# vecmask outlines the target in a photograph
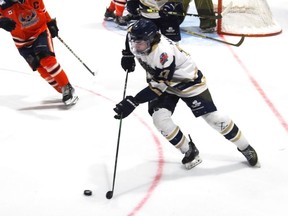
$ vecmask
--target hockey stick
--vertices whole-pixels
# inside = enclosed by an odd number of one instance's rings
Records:
[[[118,135],[117,144],[115,160],[114,168],[113,181],[112,186],[112,190],[107,192],[106,194],[106,198],[109,199],[113,198],[114,190],[116,175],[117,163],[118,159],[118,155],[119,149],[120,139],[122,124],[122,114],[121,114],[119,126]],[[126,93],[127,84],[128,80],[128,73],[130,72],[126,71],[126,75],[123,94],[123,99],[125,99]]]
[[[181,28],[181,30],[189,34],[197,36],[203,38],[212,40],[222,43],[229,45],[235,46],[238,47],[244,42],[245,36],[241,36],[240,40],[238,41],[240,42],[234,43],[233,43],[222,40],[207,36],[208,35],[201,34],[188,30],[184,28]]]
[[[182,13],[173,12],[169,12],[167,13],[171,15],[182,16],[192,16],[201,18],[212,19],[221,19],[222,17],[222,15],[214,15],[216,16],[208,15],[202,15],[187,13],[186,14],[184,13],[180,14]]]
[[[217,15],[213,16],[207,15],[201,15],[189,13],[180,13],[171,11],[169,12],[165,12],[170,15],[181,16],[192,16],[201,18],[212,19],[221,19],[222,17],[222,15]],[[160,10],[150,9],[142,9],[142,11],[149,13],[158,13],[159,11]]]
[[[94,72],[80,59],[73,51],[64,41],[60,36],[57,36],[57,37],[60,41],[61,42],[62,42],[67,49],[79,60],[90,73],[94,76],[95,76],[95,72]]]

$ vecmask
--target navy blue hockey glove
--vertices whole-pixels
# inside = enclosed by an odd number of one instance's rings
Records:
[[[119,103],[116,106],[113,110],[117,113],[114,117],[116,119],[123,119],[130,115],[139,104],[135,101],[134,97],[130,96],[128,96]]]
[[[14,30],[16,26],[16,22],[13,20],[9,18],[5,17],[4,17],[0,19],[0,28],[2,28],[7,31],[10,32]]]
[[[50,33],[52,37],[53,38],[57,36],[58,36],[58,32],[59,30],[57,24],[56,19],[53,19],[47,23],[48,28]]]
[[[159,15],[160,17],[164,17],[169,15],[169,12],[174,12],[176,7],[175,3],[177,2],[166,2],[159,11]]]
[[[13,2],[20,2],[18,3],[22,4],[26,1],[24,0],[10,0]],[[6,1],[7,1],[8,0],[6,0]]]
[[[128,72],[133,72],[135,69],[135,64],[136,66],[134,56],[130,51],[122,50],[122,55],[123,55],[121,59],[121,65],[124,70]]]

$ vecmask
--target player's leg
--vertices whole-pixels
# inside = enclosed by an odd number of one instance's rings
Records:
[[[212,0],[195,0],[195,5],[199,16],[215,16],[215,14],[213,10],[213,4]],[[200,18],[200,27],[203,32],[213,32],[215,31],[216,23],[215,19],[207,18]]]
[[[106,10],[104,14],[104,20],[109,21],[111,21],[115,19],[115,12],[114,14],[115,10],[115,6],[116,8],[114,0],[111,0],[111,1],[108,8],[106,8]]]
[[[181,39],[180,25],[184,20],[185,16],[178,16],[170,14],[166,14],[166,15],[161,16],[161,18],[156,20],[157,23],[156,24],[160,29],[161,33],[170,39],[176,42],[179,42]],[[181,2],[175,2],[175,8],[173,12],[177,13],[182,14],[184,13],[183,6]]]
[[[119,1],[115,1],[115,12],[116,18],[115,16],[115,21],[118,25],[125,26],[128,24],[126,20],[123,16],[123,13],[125,8],[126,2],[126,0],[117,0]]]
[[[253,166],[257,165],[258,161],[258,157],[256,152],[252,146],[249,143],[241,131],[231,118],[224,114],[218,111],[214,111],[214,112],[206,114],[202,116],[205,121],[213,128],[221,134],[228,140],[236,145],[238,150],[244,155],[251,166]]]
[[[239,151],[244,155],[251,166],[255,166],[258,161],[257,153],[256,152],[249,143],[244,136],[241,131],[233,121],[227,116],[218,111],[214,103],[210,94],[208,88],[207,90],[198,95],[194,97],[188,98],[182,98],[190,108],[196,117],[202,116],[205,121],[213,128],[221,134],[228,140],[236,145]]]
[[[158,130],[173,146],[181,151],[181,153],[185,154],[184,158],[183,158],[182,162],[187,169],[190,169],[197,165],[202,161],[199,156],[199,152],[192,140],[188,140],[181,130],[179,126],[174,123],[171,117],[179,98],[175,95],[163,94],[160,98],[149,102],[149,112],[153,119],[153,123]]]
[[[62,100],[66,105],[76,104],[79,96],[75,95],[74,89],[69,82],[68,78],[66,74],[57,61],[55,57],[51,36],[46,31],[40,35],[30,47],[19,48],[19,52],[25,59],[32,69],[34,71],[38,71],[43,79],[45,79],[56,91],[61,92],[63,97]]]

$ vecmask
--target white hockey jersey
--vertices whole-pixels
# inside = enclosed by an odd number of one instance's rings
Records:
[[[182,49],[174,42],[162,35],[160,42],[152,47],[152,51],[147,55],[143,55],[135,56],[141,65],[146,71],[147,75],[147,81],[150,87],[155,93],[159,95],[165,91],[169,93],[174,94],[180,97],[189,97],[197,95],[201,93],[207,89],[206,80],[202,73],[197,67],[189,53],[186,52]]]
[[[155,19],[160,18],[159,13],[156,11],[159,11],[166,2],[168,2],[168,0],[139,0],[140,4],[140,12],[142,16],[151,19]],[[147,11],[147,9],[151,9],[153,11]]]

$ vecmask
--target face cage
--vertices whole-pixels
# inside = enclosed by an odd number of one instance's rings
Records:
[[[129,35],[129,42],[132,53],[136,56],[147,55],[149,52],[151,48],[151,44],[149,40],[141,39],[139,40],[131,39],[131,35]]]

